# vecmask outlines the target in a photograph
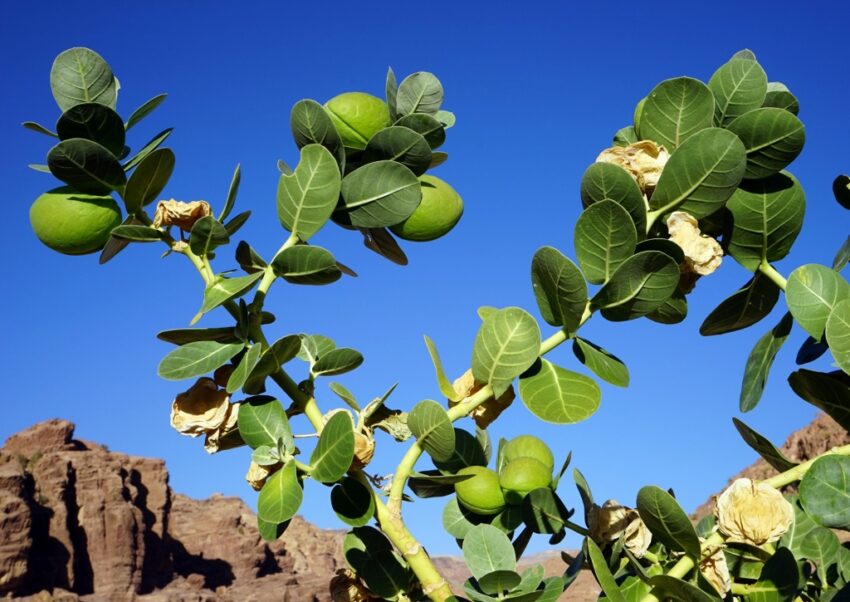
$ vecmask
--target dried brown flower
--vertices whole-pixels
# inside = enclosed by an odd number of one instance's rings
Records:
[[[516,396],[512,386],[497,399],[491,398],[479,405],[471,412],[471,416],[479,428],[486,429],[506,409],[510,406]],[[453,382],[453,387],[458,394],[462,396],[461,401],[457,402],[449,400],[449,407],[452,407],[466,400],[480,390],[486,384],[474,380],[471,368]]]
[[[355,431],[355,446],[354,455],[349,470],[361,470],[370,463],[373,457],[375,449],[375,441],[370,432],[365,432]]]
[[[196,221],[202,217],[212,215],[212,210],[210,204],[204,200],[187,202],[171,199],[158,202],[154,215],[153,222],[154,227],[163,227],[176,226],[185,232],[189,232]]]
[[[624,147],[617,146],[606,149],[597,157],[596,161],[615,164],[623,168],[631,175],[647,198],[651,196],[670,155],[664,146],[648,140],[642,140]]]
[[[240,403],[233,403],[229,405],[227,416],[225,422],[218,428],[212,431],[207,431],[204,447],[205,451],[211,454],[234,447],[232,443],[227,445],[224,438],[238,430],[238,416]],[[242,440],[237,437],[237,442]]]
[[[196,437],[209,431],[215,431],[225,423],[230,409],[229,396],[225,390],[220,390],[211,378],[202,377],[185,392],[177,395],[172,404],[171,419],[171,425],[182,434]]]
[[[601,507],[595,504],[588,510],[587,523],[590,537],[601,546],[605,545],[622,537],[624,538],[624,546],[638,558],[643,557],[651,542],[652,536],[636,510],[621,505],[614,500],[607,500]]]
[[[372,595],[355,574],[351,570],[343,568],[336,571],[336,574],[331,581],[329,587],[333,602],[368,602],[380,600]]]
[[[700,232],[698,221],[688,213],[680,211],[674,211],[667,219],[667,227],[672,241],[682,248],[685,256],[685,262],[681,268],[684,274],[689,274],[700,276],[711,274],[722,264],[723,251],[717,240]]]
[[[725,535],[729,541],[747,543],[758,546],[778,540],[790,527],[794,519],[793,507],[782,495],[779,491],[768,485],[745,478],[738,478],[716,500],[715,513],[719,530]]]
[[[247,471],[245,478],[251,487],[256,491],[261,490],[268,477],[279,469],[282,465],[280,463],[268,466],[263,466],[257,463],[252,460]]]
[[[702,575],[717,591],[723,598],[730,591],[732,582],[727,562],[722,547],[718,546],[709,557],[708,555],[700,561],[699,568]],[[702,544],[704,538],[699,538]]]

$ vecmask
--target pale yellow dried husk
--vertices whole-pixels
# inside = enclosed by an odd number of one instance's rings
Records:
[[[184,231],[189,232],[196,221],[202,217],[212,215],[212,210],[210,204],[203,200],[187,202],[171,199],[169,200],[161,200],[157,204],[153,219],[153,225],[158,228],[163,227],[176,226]]]
[[[280,463],[268,466],[263,466],[257,463],[252,460],[247,471],[245,478],[249,485],[256,491],[261,490],[268,477],[275,472],[281,467]]]
[[[229,405],[227,416],[224,423],[217,429],[211,431],[207,431],[205,441],[204,448],[207,453],[213,454],[220,451],[221,438],[232,432],[238,428],[238,416],[240,403],[233,403]]]
[[[680,211],[672,212],[666,222],[670,237],[683,251],[685,256],[685,266],[681,266],[689,272],[701,276],[709,275],[718,269],[722,262],[723,251],[717,240],[709,236],[701,234],[698,222],[695,218],[686,212]]]
[[[614,499],[605,501],[602,506],[593,504],[587,514],[587,524],[590,537],[602,547],[624,536],[624,546],[637,557],[643,557],[651,543],[651,533],[642,520],[636,510],[621,505]]]
[[[373,596],[371,594],[352,571],[348,569],[338,569],[329,586],[330,592],[333,602],[369,602],[381,599]]]
[[[603,150],[595,161],[615,164],[625,169],[636,182],[641,190],[647,197],[651,196],[669,158],[670,154],[664,146],[648,140],[642,140],[623,147],[616,146]]]
[[[790,527],[794,519],[793,507],[782,495],[779,491],[768,485],[745,478],[738,478],[716,499],[715,514],[719,530],[725,535],[729,541],[747,543],[758,546],[778,540]]]
[[[722,547],[718,546],[711,555],[704,558],[700,561],[699,568],[702,575],[717,591],[723,598],[731,589],[731,585],[732,581],[725,555],[723,551]],[[704,542],[704,538],[700,538],[700,543]]]
[[[195,437],[220,428],[226,421],[230,407],[229,396],[225,390],[219,388],[211,378],[202,377],[189,389],[185,392],[177,395],[172,404],[171,417],[171,426],[182,434]]]
[[[373,457],[375,449],[375,441],[371,433],[364,433],[359,431],[355,433],[355,446],[354,455],[349,470],[355,471],[365,468],[371,461]]]
[[[485,429],[498,418],[501,413],[511,405],[515,398],[515,392],[512,385],[497,399],[491,398],[476,407],[470,415],[480,429]],[[453,389],[462,397],[461,401],[455,402],[449,399],[448,404],[450,408],[466,400],[480,390],[486,384],[474,380],[471,368],[453,382]]]

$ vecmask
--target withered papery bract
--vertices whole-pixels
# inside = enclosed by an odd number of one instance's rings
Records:
[[[161,227],[176,226],[185,232],[189,232],[196,221],[202,217],[212,215],[212,210],[210,204],[204,200],[187,202],[171,199],[158,202],[153,219],[153,225],[158,228]]]
[[[725,555],[721,546],[718,546],[709,557],[708,555],[700,561],[699,568],[702,575],[717,591],[723,597],[730,591],[732,582]],[[701,544],[705,541],[702,537],[700,539]]]
[[[219,388],[212,379],[203,376],[185,392],[177,395],[172,403],[171,418],[171,426],[182,434],[196,437],[219,428],[226,422],[230,407],[229,396],[225,390]]]
[[[723,251],[717,240],[701,233],[698,222],[694,217],[684,211],[674,211],[667,219],[666,224],[672,241],[676,243],[683,251],[685,256],[685,267],[689,272],[701,276],[709,275],[718,269],[722,262]]]
[[[719,529],[729,541],[747,543],[758,546],[778,540],[790,527],[794,519],[793,507],[778,490],[768,485],[745,478],[738,478],[717,498],[715,512]]]
[[[664,146],[648,140],[643,140],[631,144],[625,147],[616,146],[603,150],[597,158],[595,162],[604,162],[617,165],[625,169],[634,179],[643,193],[647,198],[651,197],[663,170],[669,158],[670,154]]]
[[[642,520],[636,510],[621,505],[614,499],[605,501],[601,507],[595,504],[588,510],[587,523],[590,537],[601,546],[605,545],[622,537],[624,538],[624,546],[638,558],[643,557],[649,547],[652,538],[651,533]]]
[[[476,407],[470,415],[480,429],[486,429],[506,409],[510,406],[515,398],[515,392],[512,385],[497,399],[491,398]],[[453,389],[463,398],[458,403],[450,400],[448,404],[450,408],[465,401],[480,390],[485,383],[476,382],[470,368],[453,382]]]

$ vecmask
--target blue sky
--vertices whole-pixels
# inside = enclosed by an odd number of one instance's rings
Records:
[[[465,217],[450,235],[432,244],[406,244],[411,265],[400,269],[364,249],[356,235],[331,226],[315,239],[361,275],[329,287],[307,288],[276,284],[267,305],[279,318],[268,334],[321,333],[360,350],[367,360],[357,372],[337,379],[365,401],[399,381],[391,404],[408,410],[420,399],[440,397],[421,335],[428,334],[438,345],[447,371],[454,377],[469,367],[479,305],[517,305],[536,313],[528,269],[535,249],[552,244],[573,258],[572,230],[580,208],[579,177],[619,128],[630,123],[634,104],[662,79],[685,74],[705,80],[737,50],[751,47],[772,80],[782,80],[800,98],[807,146],[790,168],[806,188],[809,212],[796,248],[777,268],[786,275],[798,264],[829,261],[847,234],[846,215],[831,198],[831,179],[850,170],[846,24],[849,11],[839,3],[712,3],[710,12],[690,3],[526,3],[489,2],[485,11],[470,3],[434,2],[411,9],[408,5],[256,2],[240,6],[221,2],[87,3],[84,13],[69,3],[14,3],[0,24],[0,59],[7,84],[1,97],[0,150],[8,196],[1,247],[7,268],[2,302],[5,387],[0,439],[46,417],[63,417],[76,422],[78,437],[107,444],[112,450],[165,458],[175,490],[200,498],[217,491],[256,501],[243,479],[249,457],[246,449],[207,457],[200,441],[178,436],[168,425],[170,401],[185,385],[158,380],[155,367],[170,347],[154,338],[156,331],[186,326],[200,304],[202,285],[194,270],[177,256],[161,260],[159,247],[136,245],[104,267],[93,257],[65,257],[49,251],[31,234],[28,206],[42,192],[56,185],[50,176],[26,169],[26,163],[43,162],[51,140],[19,127],[27,118],[53,126],[59,113],[50,94],[48,76],[54,55],[71,46],[89,46],[105,56],[122,82],[118,110],[125,116],[148,97],[167,91],[170,98],[130,136],[136,148],[167,125],[176,127],[169,143],[177,155],[176,171],[163,196],[222,203],[235,164],[242,163],[243,177],[237,208],[254,214],[240,234],[267,257],[285,238],[274,208],[278,157],[296,165],[298,154],[288,129],[289,108],[300,98],[327,99],[346,90],[381,94],[388,64],[400,77],[421,69],[436,73],[446,89],[445,107],[458,115],[445,147],[450,160],[435,171],[465,198]],[[697,333],[704,315],[749,278],[743,269],[728,258],[720,272],[698,283],[686,322],[670,328],[644,320],[613,325],[595,316],[582,334],[621,357],[632,371],[628,390],[604,385],[601,410],[583,424],[559,427],[538,422],[518,401],[492,430],[493,437],[532,432],[548,440],[561,458],[570,450],[598,498],[631,503],[642,484],[672,487],[688,510],[722,487],[727,477],[756,458],[733,429],[742,369],[751,346],[782,315],[782,303],[768,319],[749,330],[707,340]],[[796,398],[784,381],[804,336],[798,328],[777,360],[762,403],[743,420],[778,443],[815,416],[815,410]],[[455,552],[453,540],[436,528],[444,501],[418,501],[407,510],[413,529],[433,553]],[[302,514],[323,527],[338,527],[324,488],[310,482]],[[378,472],[388,473],[405,448],[380,434]],[[550,359],[580,370],[567,347],[554,351]],[[568,505],[580,504],[570,482],[561,489]],[[218,270],[235,267],[229,252],[219,253]],[[320,406],[329,410],[336,399],[321,387]],[[211,314],[201,324],[224,324],[225,315]],[[531,549],[545,548],[543,537]]]

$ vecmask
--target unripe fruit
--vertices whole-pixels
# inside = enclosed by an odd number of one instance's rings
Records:
[[[422,198],[419,205],[409,217],[401,223],[391,226],[390,230],[401,239],[412,241],[430,241],[438,238],[449,232],[459,221],[463,213],[463,201],[457,192],[446,182],[436,177],[429,175],[423,175],[420,179],[422,194]]]
[[[342,139],[344,146],[361,150],[365,148],[370,138],[379,131],[390,125],[390,117],[388,107],[384,101],[372,95],[360,92],[349,92],[338,95],[327,102],[325,107]]]
[[[61,187],[46,192],[37,198],[30,209],[30,220],[32,228],[41,242],[52,249],[61,253],[71,255],[81,255],[95,252],[103,248],[109,238],[111,230],[121,223],[121,211],[112,196],[99,196],[80,193],[69,187]]]
[[[554,457],[551,451],[545,442],[538,438],[532,435],[522,435],[513,439],[506,444],[503,449],[503,461],[507,464],[518,458],[527,457],[535,459],[545,465],[551,474],[554,468]]]
[[[531,491],[538,488],[551,486],[552,477],[551,469],[535,459],[528,457],[520,457],[508,463],[502,470],[499,476],[499,483],[503,490],[506,501],[511,504],[517,505],[521,503],[523,498]]]
[[[483,466],[469,466],[458,471],[457,475],[475,475],[471,478],[454,484],[458,501],[466,508],[476,514],[483,515],[492,515],[497,514],[505,508],[505,500],[499,482],[499,477],[495,471]]]

